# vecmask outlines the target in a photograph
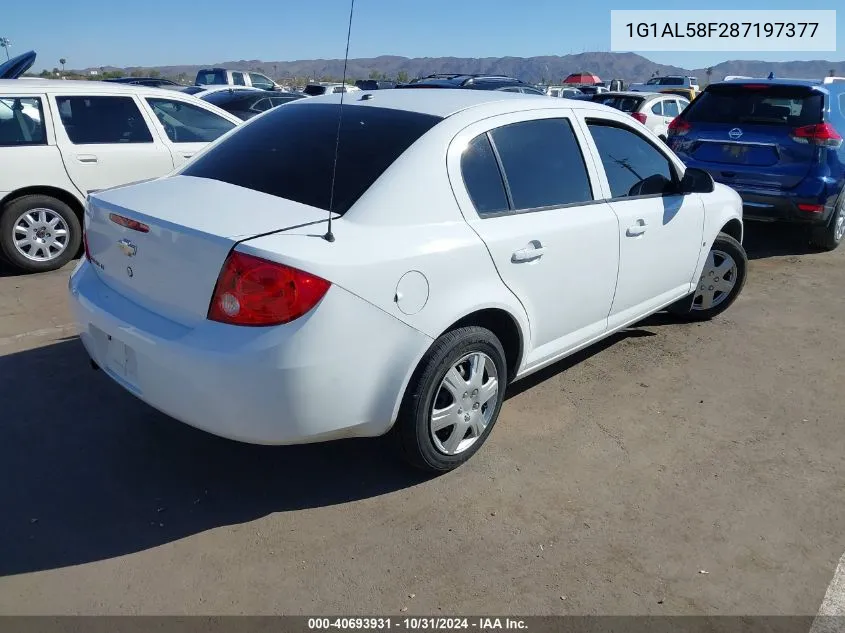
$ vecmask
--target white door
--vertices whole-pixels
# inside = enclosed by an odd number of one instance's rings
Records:
[[[529,369],[604,334],[615,288],[618,265],[618,222],[612,210],[595,193],[597,173],[593,161],[584,159],[578,138],[581,133],[572,127],[568,109],[529,113],[535,120],[525,120],[526,113],[489,119],[465,129],[453,142],[449,154],[450,177],[465,218],[486,244],[503,281],[523,305],[530,321],[530,345],[526,345],[526,364]]]
[[[646,125],[655,135],[666,137],[668,132],[668,126],[665,121],[664,110],[665,100],[661,99],[657,99],[648,103],[644,112],[647,116]]]
[[[620,256],[618,281],[608,326],[613,328],[643,317],[692,291],[694,274],[702,245],[704,214],[703,202],[698,194],[682,195],[678,193],[679,167],[667,153],[628,125],[621,117],[616,121],[601,119],[591,120],[585,112],[587,129],[594,140],[597,154],[606,176],[605,186],[609,203],[619,219]]]
[[[667,131],[669,125],[680,113],[681,109],[676,98],[666,98],[663,103],[663,108],[664,122]],[[664,136],[668,133],[664,132]]]
[[[123,95],[68,95],[56,94],[49,99],[55,125],[57,143],[67,172],[74,184],[83,194],[136,181],[165,175],[173,169],[173,161],[169,152],[157,135],[153,134],[134,97]]]
[[[167,145],[172,154],[174,165],[178,168],[186,162],[207,145],[235,127],[235,123],[200,105],[178,99],[163,97],[148,97],[144,99],[160,129]]]

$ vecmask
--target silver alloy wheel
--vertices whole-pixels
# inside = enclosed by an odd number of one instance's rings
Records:
[[[16,250],[27,259],[40,262],[51,261],[63,253],[68,245],[70,236],[66,222],[56,211],[45,208],[36,208],[27,211],[20,215],[13,225],[13,240]]]
[[[448,455],[455,455],[464,452],[477,441],[491,421],[496,408],[499,385],[496,367],[492,359],[482,352],[473,352],[464,356],[447,371],[435,395],[430,418],[430,428],[432,439],[437,450]]]
[[[732,256],[723,251],[714,249],[709,253],[697,287],[695,293],[692,306],[692,310],[708,310],[719,305],[729,297],[737,281],[738,272],[737,265]]]
[[[834,234],[834,238],[837,243],[840,242],[845,234],[845,200],[839,207],[837,215],[835,219]]]

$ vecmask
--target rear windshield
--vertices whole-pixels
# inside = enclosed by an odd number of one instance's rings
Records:
[[[307,85],[303,91],[304,94],[311,96],[318,96],[322,95],[326,93],[326,87],[317,85]]]
[[[740,86],[714,86],[708,89],[687,108],[684,118],[690,122],[734,124],[743,123],[766,125],[781,125],[794,127],[821,123],[822,117],[823,95],[801,87],[783,86],[764,86],[760,88]]]
[[[195,83],[199,85],[224,85],[228,83],[225,70],[203,70],[198,72]]]
[[[592,101],[603,104],[628,113],[635,112],[640,106],[645,98],[641,98],[629,96],[612,96],[598,95]]]
[[[204,96],[203,100],[216,105],[220,106],[241,100],[246,100],[254,98],[253,91],[248,91],[238,90],[234,91],[226,90],[221,90]],[[261,94],[258,96],[266,96],[266,94]]]
[[[329,211],[333,170],[340,109],[339,104],[319,104],[304,102],[275,109],[241,129],[198,159],[184,171],[184,175],[217,180],[320,208]],[[442,119],[434,116],[392,109],[346,105],[343,110],[332,211],[344,214],[404,151]]]

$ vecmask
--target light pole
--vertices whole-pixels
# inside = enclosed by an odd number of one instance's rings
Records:
[[[9,49],[11,46],[11,42],[8,38],[4,37],[0,38],[0,47],[4,47],[7,57],[7,62],[10,58]]]

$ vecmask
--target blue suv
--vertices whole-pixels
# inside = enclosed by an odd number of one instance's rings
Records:
[[[714,179],[735,189],[743,199],[745,219],[792,222],[808,225],[811,245],[826,250],[834,250],[845,236],[845,148],[842,136],[845,131],[845,82],[838,77],[821,80],[753,79],[733,80],[712,84],[671,123],[668,130],[668,144],[687,165],[708,171]]]

